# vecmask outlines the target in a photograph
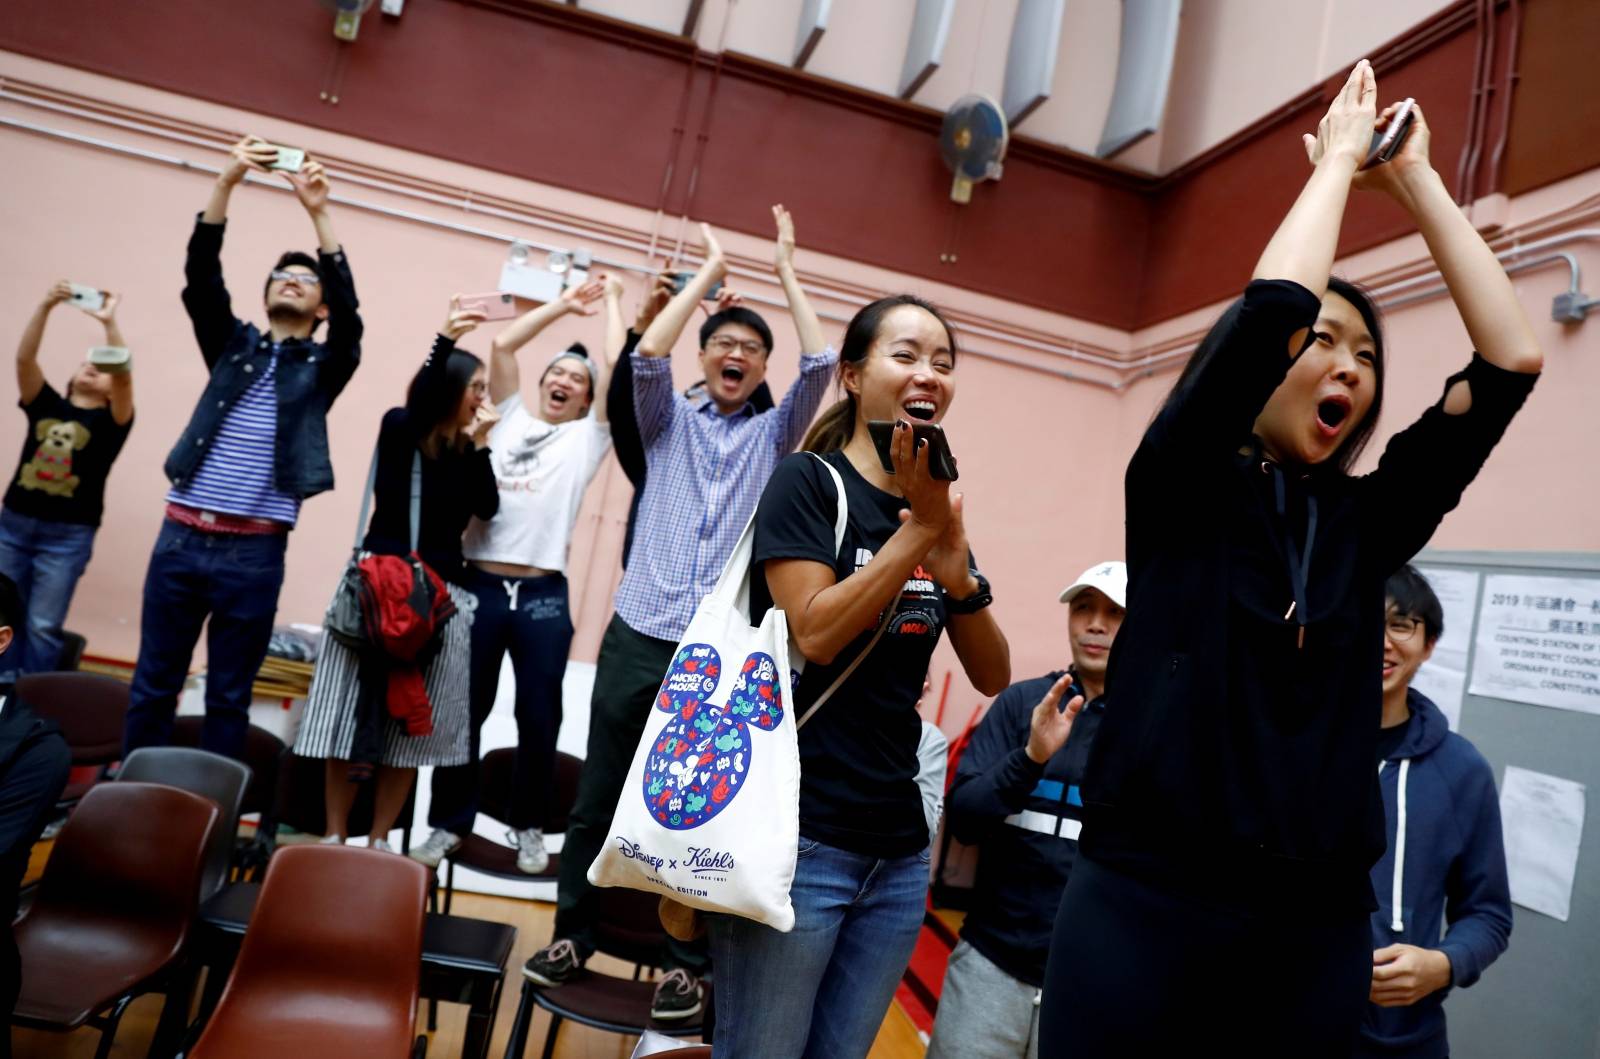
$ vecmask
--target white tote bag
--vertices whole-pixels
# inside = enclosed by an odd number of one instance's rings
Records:
[[[800,772],[792,689],[804,660],[791,646],[785,614],[771,607],[758,627],[751,624],[749,586],[754,527],[754,515],[731,553],[713,591],[700,602],[665,676],[614,815],[611,834],[587,873],[590,883],[658,892],[694,909],[740,915],[788,932],[795,922],[789,894],[795,868]],[[835,555],[842,546],[848,511],[842,480],[833,466],[818,458],[833,479],[837,500]],[[806,714],[807,718],[856,668],[853,663]]]

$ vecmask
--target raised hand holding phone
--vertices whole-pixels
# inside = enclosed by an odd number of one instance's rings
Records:
[[[438,333],[454,342],[477,327],[485,318],[485,312],[480,308],[462,306],[462,295],[456,294],[451,298],[446,320]]]

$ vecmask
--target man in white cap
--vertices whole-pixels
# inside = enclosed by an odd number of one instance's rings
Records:
[[[1106,706],[1102,695],[1111,646],[1125,614],[1127,574],[1124,562],[1108,561],[1089,568],[1059,596],[1067,606],[1071,668],[1015,684],[995,699],[964,752],[946,802],[946,822],[958,840],[981,848],[972,905],[948,965],[927,1059],[1034,1059],[1038,1050],[1038,1007],[1053,924],[1077,851],[1082,804],[1078,788],[1093,737]]]

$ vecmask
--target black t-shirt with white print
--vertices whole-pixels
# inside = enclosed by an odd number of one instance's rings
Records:
[[[910,856],[930,842],[916,779],[921,726],[916,707],[930,660],[946,623],[945,592],[919,566],[910,579],[883,637],[853,674],[798,732],[801,763],[800,834],[851,852],[887,858]],[[843,547],[835,554],[836,491],[830,475],[813,454],[800,452],[781,460],[765,490],[756,513],[751,595],[752,616],[759,622],[773,602],[760,564],[773,559],[805,559],[829,564],[841,582],[868,562],[900,526],[898,514],[906,502],[869,484],[840,451],[822,456],[839,471],[849,505]],[[826,665],[808,663],[795,689],[794,715],[797,720],[869,643],[877,628],[876,622]]]

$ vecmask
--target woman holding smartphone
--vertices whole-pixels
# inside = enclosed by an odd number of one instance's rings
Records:
[[[47,382],[37,360],[48,315],[57,305],[73,302],[73,285],[63,280],[53,285],[25,327],[15,355],[20,405],[28,420],[17,471],[5,493],[0,516],[0,571],[15,581],[26,608],[26,621],[17,623],[17,642],[6,655],[7,667],[20,674],[58,669],[64,641],[62,630],[77,583],[88,564],[102,516],[108,475],[131,429],[134,412],[132,375],[123,337],[115,316],[119,295],[103,295],[99,307],[82,309],[104,327],[107,358],[84,361],[68,381],[64,397]]]
[[[852,1058],[866,1055],[910,957],[922,920],[929,873],[929,833],[917,780],[921,727],[916,707],[932,652],[947,631],[970,680],[985,694],[995,694],[1010,682],[1009,646],[989,611],[989,586],[975,571],[964,528],[961,497],[929,473],[929,446],[914,441],[910,422],[940,422],[955,397],[955,338],[933,306],[903,294],[864,307],[848,325],[837,369],[846,398],[822,415],[798,453],[779,462],[756,511],[751,605],[757,622],[770,606],[781,607],[807,666],[795,690],[797,718],[852,665],[857,666],[800,730],[800,841],[791,895],[797,922],[789,934],[737,916],[711,916],[709,925],[718,992],[715,1049],[732,1056]],[[871,420],[899,421],[891,447],[893,476],[884,470],[866,424]],[[823,459],[842,479],[849,516],[842,548],[835,552],[836,487]]]
[[[1428,163],[1429,131],[1419,108],[1410,136],[1390,162],[1362,170],[1372,139],[1398,108],[1376,115],[1373,71],[1360,62],[1306,146],[1314,171],[1255,267],[1253,281],[1208,333],[1149,427],[1126,472],[1129,613],[1114,646],[1107,683],[1111,705],[1089,758],[1081,849],[1057,921],[1043,996],[1040,1054],[1079,1057],[1186,1053],[1215,1041],[1235,1055],[1349,1056],[1366,1005],[1372,964],[1369,869],[1384,848],[1384,816],[1373,765],[1382,699],[1379,676],[1386,578],[1422,547],[1481,467],[1538,378],[1543,356],[1506,275]],[[1329,276],[1350,188],[1385,192],[1413,217],[1441,271],[1477,352],[1415,423],[1392,438],[1372,474],[1348,473],[1377,419],[1384,374],[1383,337],[1375,306],[1360,289]]]
[[[380,705],[373,719],[372,697],[384,702],[387,689],[370,685],[388,677],[388,668],[368,666],[353,651],[325,632],[295,747],[297,755],[326,758],[326,842],[344,842],[359,780],[375,773],[376,790],[371,845],[384,851],[420,765],[457,765],[467,760],[471,629],[476,602],[465,582],[462,535],[472,517],[493,518],[499,502],[488,439],[498,417],[486,400],[487,374],[481,359],[454,344],[483,320],[482,309],[461,309],[456,298],[426,360],[409,385],[404,406],[386,411],[380,427],[372,515],[361,549],[379,555],[405,556],[413,551],[411,519],[414,466],[420,468],[416,554],[446,584],[455,611],[436,634],[436,648],[422,670],[430,720],[416,733]]]
[[[608,334],[605,361],[593,362],[582,346],[572,346],[554,356],[539,377],[536,403],[524,402],[518,351],[559,318],[570,314],[592,316],[596,300],[607,297],[609,325],[619,332],[621,281],[602,275],[517,318],[492,341],[487,393],[499,417],[491,438],[500,506],[492,519],[476,519],[468,526],[462,551],[468,560],[463,581],[477,599],[472,636],[470,748],[465,765],[434,769],[429,817],[433,832],[410,856],[432,868],[471,832],[479,805],[479,734],[496,701],[503,660],[509,652],[515,678],[514,714],[518,733],[508,818],[519,870],[537,875],[549,867],[542,833],[548,821],[555,778],[556,742],[562,715],[562,684],[573,632],[565,573],[573,526],[586,491],[611,445],[605,403],[594,404],[596,390],[603,393],[609,362],[622,342],[621,334]]]

